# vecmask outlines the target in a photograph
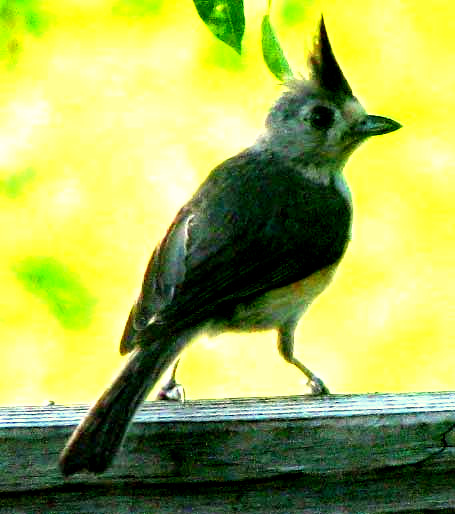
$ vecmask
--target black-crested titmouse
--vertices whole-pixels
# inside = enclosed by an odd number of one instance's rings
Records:
[[[222,163],[213,170],[188,203],[182,207],[153,254],[146,270],[140,295],[129,315],[120,346],[121,354],[132,352],[122,371],[89,412],[71,437],[60,458],[61,471],[66,475],[82,470],[102,472],[109,466],[119,447],[134,414],[151,389],[187,344],[201,332],[215,334],[225,331],[246,331],[278,329],[278,350],[285,359],[303,371],[315,393],[328,393],[326,385],[293,356],[294,331],[299,319],[310,304],[329,284],[350,240],[352,209],[351,195],[341,172],[349,156],[368,137],[398,130],[400,124],[388,118],[368,115],[353,93],[334,56],[322,17],[318,35],[309,60],[310,78],[288,80],[285,91],[268,113],[265,129],[254,145]]]

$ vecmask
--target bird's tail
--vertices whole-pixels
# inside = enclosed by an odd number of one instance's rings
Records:
[[[155,341],[147,348],[138,347],[134,350],[125,366],[109,387],[90,410],[73,433],[61,454],[59,462],[62,473],[68,475],[84,470],[99,473],[103,472],[111,463],[121,444],[129,424],[138,408],[149,392],[179,353],[189,338],[181,335],[172,341]]]

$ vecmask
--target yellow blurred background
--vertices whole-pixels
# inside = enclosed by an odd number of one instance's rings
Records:
[[[255,141],[268,109],[282,89],[263,63],[260,50],[260,21],[266,10],[267,0],[245,0],[246,26],[242,58],[213,37],[200,20],[190,0],[50,0],[32,3],[24,22],[17,10],[2,18],[0,62],[0,314],[0,404],[28,404],[86,402],[94,400],[122,364],[117,345],[130,307],[138,291],[148,258],[176,212],[215,165]],[[294,70],[305,72],[306,58],[322,10],[334,51],[353,89],[370,113],[389,116],[403,123],[402,131],[368,141],[351,159],[345,170],[355,200],[354,237],[334,282],[309,311],[298,327],[296,352],[303,362],[324,379],[332,392],[414,391],[455,389],[454,241],[455,197],[454,96],[455,86],[455,8],[450,1],[414,2],[401,0],[337,1],[274,0],[271,19]],[[189,398],[301,394],[307,392],[304,376],[277,356],[275,332],[246,335],[225,334],[213,339],[201,338],[183,353],[178,375]]]

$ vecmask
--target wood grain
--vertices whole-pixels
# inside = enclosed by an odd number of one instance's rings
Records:
[[[419,512],[425,508],[442,512],[455,507],[455,392],[406,394],[336,395],[320,398],[306,396],[223,400],[188,401],[184,404],[161,402],[146,403],[136,416],[122,448],[111,469],[99,476],[82,473],[64,480],[57,466],[58,455],[68,437],[87,410],[87,406],[0,407],[0,512],[36,512],[45,507],[52,512],[353,512]],[[190,504],[194,510],[184,510]]]

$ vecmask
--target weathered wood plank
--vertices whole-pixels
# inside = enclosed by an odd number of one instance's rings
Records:
[[[72,484],[26,493],[2,494],[0,500],[0,514],[49,512],[53,514],[94,513],[125,514],[129,513],[206,514],[240,513],[245,514],[277,513],[288,514],[392,513],[413,514],[431,513],[452,514],[455,510],[453,473],[432,474],[423,469],[413,469],[383,470],[373,475],[355,473],[346,475],[318,476],[304,473],[277,477],[273,479],[224,483],[162,484],[150,484],[126,480],[114,484],[104,480],[92,485]]]
[[[291,511],[308,512],[340,512],[334,506],[347,505],[347,501],[369,504],[364,494],[376,499],[377,509],[391,505],[389,512],[410,511],[417,505],[421,508],[448,508],[455,500],[455,392],[390,395],[333,395],[325,398],[303,397],[194,401],[182,405],[163,402],[146,403],[136,417],[121,451],[110,470],[100,476],[80,474],[65,480],[56,468],[58,455],[67,438],[86,411],[86,406],[13,407],[0,409],[0,509],[13,506],[24,511],[35,502],[55,502],[51,512],[142,512],[159,508],[159,512],[183,512],[187,501],[199,512],[234,512],[237,506],[242,505],[241,512],[251,512],[259,505],[267,506],[267,512],[286,512],[286,501]],[[383,512],[364,508],[354,510],[346,511]],[[327,506],[321,511],[321,500]],[[204,504],[214,509],[204,510]]]

